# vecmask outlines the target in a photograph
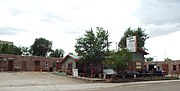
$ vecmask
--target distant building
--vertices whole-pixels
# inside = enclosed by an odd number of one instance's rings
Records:
[[[94,77],[98,77],[98,75],[102,73],[102,69],[103,67],[102,62],[98,61],[100,62],[97,61],[96,63],[90,62],[83,62],[81,61],[80,63],[80,57],[75,55],[68,54],[63,60],[61,63],[61,69],[62,71],[67,73],[68,75],[72,75],[72,70],[74,69],[78,69],[78,72],[80,76]]]
[[[3,71],[48,71],[59,70],[60,68],[60,64],[63,59],[61,58],[48,57],[32,56],[24,56],[9,54],[0,54],[0,72]]]
[[[170,61],[159,61],[145,62],[144,64],[147,68],[149,71],[153,69],[154,70],[162,70],[164,73],[169,75],[174,74],[180,74],[180,60],[174,60]]]
[[[13,42],[5,41],[0,40],[0,45],[3,44],[13,45]]]

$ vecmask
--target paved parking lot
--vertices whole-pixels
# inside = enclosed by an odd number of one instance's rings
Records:
[[[50,73],[42,72],[5,72],[1,73],[0,71],[0,91],[68,91],[89,91],[104,91],[102,90],[108,91],[112,89],[112,90],[114,89],[114,91],[118,91],[119,87],[134,86],[138,85],[153,84],[165,83],[169,83],[170,81],[158,81],[140,82],[122,83],[86,83],[85,81],[79,80],[72,78],[61,76],[54,75]],[[180,80],[174,80],[170,82],[180,82]],[[174,90],[172,91],[176,91],[178,90]],[[115,87],[115,89],[113,88]],[[159,89],[158,91],[160,91]]]
[[[75,84],[79,84],[86,83],[80,80],[70,78],[61,76],[54,75],[50,73],[42,72],[20,72],[14,73],[16,72],[11,73],[3,72],[5,73],[0,73],[0,87],[6,87],[11,86],[9,87],[20,86],[33,86],[50,85],[60,85]]]

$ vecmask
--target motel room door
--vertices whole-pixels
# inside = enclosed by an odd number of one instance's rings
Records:
[[[0,60],[0,72],[2,68],[2,62],[4,62]]]
[[[35,71],[40,71],[40,61],[35,61]]]
[[[179,75],[180,73],[180,63],[179,65]]]
[[[13,67],[14,61],[10,60],[8,62],[8,71],[13,71]]]
[[[162,69],[165,73],[166,74],[170,73],[169,72],[169,68],[168,64],[162,64]]]
[[[27,71],[27,66],[26,61],[22,61],[22,69],[20,70],[24,71]]]

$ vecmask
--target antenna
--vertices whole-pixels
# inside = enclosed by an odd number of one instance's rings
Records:
[[[116,41],[116,52],[117,50],[117,46],[118,46]]]

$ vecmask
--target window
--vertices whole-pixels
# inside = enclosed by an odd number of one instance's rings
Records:
[[[45,68],[48,68],[48,64],[49,63],[45,62]]]
[[[177,70],[176,65],[173,65],[173,71],[176,71]]]
[[[138,70],[142,69],[142,66],[141,68],[142,64],[141,62],[136,62],[136,69]]]

